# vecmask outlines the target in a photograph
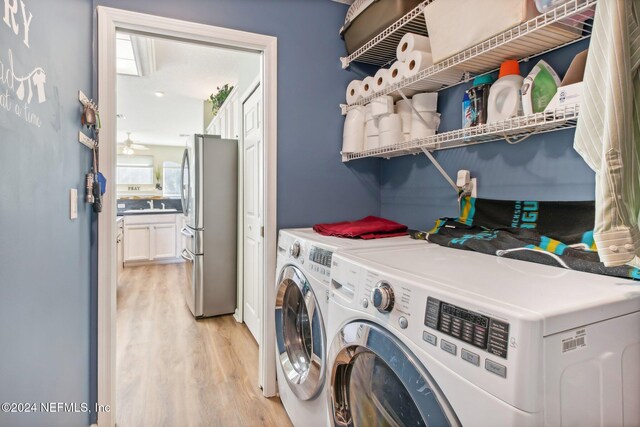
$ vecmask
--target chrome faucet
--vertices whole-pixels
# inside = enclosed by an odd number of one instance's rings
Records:
[[[165,203],[161,203],[162,210],[165,210]]]
[[[149,204],[149,208],[152,209],[154,208],[153,201],[154,200],[148,200],[147,203]]]

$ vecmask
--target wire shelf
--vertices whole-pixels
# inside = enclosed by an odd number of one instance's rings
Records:
[[[389,158],[420,153],[425,149],[432,151],[462,147],[501,140],[506,140],[513,145],[532,135],[564,129],[574,128],[577,123],[580,106],[576,104],[550,111],[524,116],[519,116],[499,122],[446,132],[423,138],[415,139],[388,146],[372,149],[357,153],[342,154],[342,162],[368,157]]]
[[[515,59],[523,61],[589,37],[592,29],[587,20],[592,17],[597,0],[572,0],[511,29],[510,29],[421,71],[413,77],[401,81],[383,91],[362,99],[351,105],[341,105],[343,114],[356,105],[365,105],[378,96],[391,95],[398,98],[397,91],[402,89],[405,94],[428,91],[437,91],[467,81],[473,76],[495,71],[505,59]]]
[[[414,33],[427,36],[427,32],[423,9],[434,0],[426,0],[417,6],[412,10],[390,26],[364,45],[348,56],[340,58],[343,70],[348,68],[351,62],[360,62],[382,67],[387,65],[394,61],[396,57],[396,49],[402,37],[407,33]]]

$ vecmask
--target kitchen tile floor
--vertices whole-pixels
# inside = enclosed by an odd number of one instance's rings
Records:
[[[183,264],[171,264],[125,268],[119,279],[117,298],[117,427],[161,426],[174,427],[235,426],[287,426],[291,425],[279,398],[265,399],[257,385],[258,371],[258,346],[246,326],[238,323],[229,315],[195,321],[185,303],[180,287],[183,271]]]

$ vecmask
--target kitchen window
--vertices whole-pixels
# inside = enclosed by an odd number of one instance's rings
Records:
[[[153,156],[131,155],[119,155],[117,158],[117,180],[118,184],[127,185],[153,185],[154,183]]]
[[[180,195],[180,185],[181,165],[177,163],[169,161],[163,161],[163,195],[167,197],[178,196]]]

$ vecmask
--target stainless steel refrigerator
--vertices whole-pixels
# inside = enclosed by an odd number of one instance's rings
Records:
[[[186,218],[186,225],[181,231],[188,242],[181,255],[185,260],[185,281],[183,288],[187,304],[195,317],[207,317],[231,313],[235,312],[237,297],[237,234],[238,144],[236,140],[230,140],[210,135],[195,135],[193,140],[189,141],[183,155],[181,193],[183,214]]]

